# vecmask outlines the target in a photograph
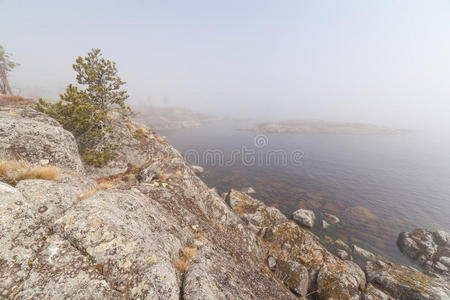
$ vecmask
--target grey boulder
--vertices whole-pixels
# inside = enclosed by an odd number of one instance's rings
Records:
[[[311,228],[315,225],[314,224],[316,217],[313,211],[305,209],[299,209],[292,214],[292,219],[299,225]]]

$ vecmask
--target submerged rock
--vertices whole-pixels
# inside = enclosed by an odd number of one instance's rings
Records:
[[[417,229],[410,233],[406,232],[400,233],[397,240],[397,244],[403,253],[416,261],[428,271],[434,272],[450,276],[450,234],[444,231],[439,231],[433,232],[423,229]]]
[[[324,220],[322,220],[322,225],[323,229],[327,229],[330,225],[331,226],[329,223]]]
[[[313,211],[305,209],[299,209],[292,214],[292,218],[297,224],[311,228],[315,225],[314,224],[316,217]]]
[[[326,213],[323,214],[323,215],[326,220],[331,223],[335,224],[340,222],[340,219],[334,215]]]
[[[255,189],[252,187],[245,187],[247,188],[242,188],[241,191],[247,194],[251,194],[256,193]]]
[[[351,248],[343,241],[339,239],[338,239],[335,241],[336,245],[337,245],[343,248],[348,251],[351,251]]]
[[[365,207],[359,206],[354,206],[356,207],[352,207],[345,210],[345,217],[356,222],[361,223],[370,222],[375,221],[379,219],[372,211]]]

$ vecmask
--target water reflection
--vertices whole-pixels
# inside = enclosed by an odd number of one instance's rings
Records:
[[[258,145],[255,141],[255,133],[238,131],[239,124],[232,122],[221,122],[200,127],[166,133],[168,140],[183,153],[196,152],[200,157],[207,151],[217,151],[215,155],[222,155],[220,159],[211,157],[205,161],[192,161],[204,165],[206,172],[202,177],[209,187],[216,187],[219,193],[225,192],[232,188],[238,189],[253,186],[257,192],[252,196],[278,208],[288,216],[298,208],[307,208],[315,211],[318,219],[312,231],[326,240],[341,240],[350,245],[355,243],[373,251],[390,257],[397,262],[407,263],[395,245],[398,232],[406,230],[410,230],[417,226],[435,227],[450,230],[450,205],[446,198],[450,193],[450,171],[442,162],[450,162],[449,152],[441,151],[444,155],[440,156],[433,152],[433,157],[425,155],[424,148],[414,145],[423,143],[413,136],[345,136],[323,135],[269,135],[267,140],[260,140]],[[275,151],[283,150],[287,158],[293,152],[301,153],[301,159],[295,163],[291,161],[278,163],[257,163],[257,159],[252,162],[243,163],[239,156],[232,158],[237,149],[242,150],[245,146],[266,158]],[[341,221],[324,230],[321,225],[322,213],[330,213],[339,217]]]

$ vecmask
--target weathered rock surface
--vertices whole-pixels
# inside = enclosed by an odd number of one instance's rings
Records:
[[[357,246],[358,245],[352,245],[353,252],[370,260],[375,260],[377,259],[376,255],[369,251]]]
[[[195,174],[199,175],[200,174],[204,173],[204,168],[200,166],[196,165],[192,165],[191,167]]]
[[[240,191],[235,190],[231,190],[228,194],[225,200],[230,206],[241,218],[254,232],[258,232],[261,228],[272,227],[283,222],[287,220],[284,214],[281,213],[278,209],[271,207],[266,206],[264,203],[251,197],[245,193]]]
[[[444,278],[431,277],[420,272],[410,267],[400,266],[394,264],[378,261],[376,262],[368,262],[366,266],[367,280],[375,286],[380,288],[394,297],[403,300],[416,299],[420,300],[425,299],[450,299],[450,286]]]
[[[65,169],[72,170],[81,173],[85,172],[79,156],[77,144],[72,134],[62,128],[60,124],[55,120],[42,113],[36,111],[28,105],[22,105],[20,106],[0,106],[0,153],[4,159],[10,159],[26,161],[31,164],[39,164],[41,160],[48,160],[49,164]]]
[[[66,240],[61,239],[58,235],[53,235],[47,238],[43,251],[39,252],[30,264],[30,270],[27,278],[23,283],[22,290],[17,294],[17,298],[30,299],[84,299],[89,296],[93,299],[102,299],[121,298],[122,294],[111,287],[99,271],[97,266],[93,265],[89,258],[81,253]]]
[[[344,250],[340,249],[339,248],[336,252],[336,255],[343,260],[346,260],[350,258],[349,254]]]
[[[304,296],[307,294],[309,283],[309,274],[307,269],[301,264],[297,262],[284,259],[280,259],[277,263],[275,273],[277,277],[283,280],[284,284],[296,294],[300,296]]]
[[[318,283],[318,294],[321,299],[360,299],[361,291],[365,290],[366,282],[365,274],[364,273],[357,264],[349,261],[331,264],[329,263],[322,266],[319,272],[317,281]]]
[[[397,244],[403,253],[416,261],[428,271],[450,276],[450,234],[444,231],[439,231],[433,232],[423,229],[417,229],[410,233],[406,232],[400,233],[397,242]]]
[[[41,180],[27,180],[21,182],[14,188],[0,182],[0,216],[0,251],[0,296],[12,296],[20,293],[32,269],[33,263],[39,253],[48,246],[47,239],[53,234],[49,224],[73,204],[81,193],[86,192],[90,186],[90,182],[79,182],[72,184],[62,182],[58,185],[54,182]]]
[[[261,246],[267,257],[266,261],[269,267],[278,278],[297,295],[303,295],[304,286],[296,291],[294,287],[300,282],[294,274],[304,274],[304,271],[292,272],[299,264],[305,267],[308,272],[308,283],[307,292],[316,295],[320,299],[446,299],[450,286],[447,278],[433,278],[411,268],[392,264],[369,262],[366,267],[367,276],[359,266],[351,261],[343,260],[336,257],[323,247],[315,236],[295,223],[287,220],[283,221],[279,218],[276,222],[253,222],[261,229],[257,232],[262,238],[264,242]],[[253,217],[267,214],[264,210],[270,209],[259,201],[243,193],[232,190],[227,197],[227,201],[244,220],[248,220],[249,216]],[[378,258],[372,253],[354,245],[354,251],[363,257],[374,260]],[[346,259],[349,254],[345,253],[341,256]],[[259,216],[256,220],[262,220]]]
[[[365,274],[355,263],[343,261],[333,255],[321,245],[316,237],[306,230],[300,227],[296,223],[285,218],[269,218],[270,222],[260,216],[266,216],[271,212],[276,215],[282,214],[277,209],[265,206],[262,202],[252,198],[244,193],[232,190],[226,200],[243,220],[254,220],[256,215],[258,222],[247,221],[261,228],[258,232],[264,242],[261,246],[268,258],[266,262],[272,264],[269,259],[273,257],[283,257],[276,261],[276,266],[273,271],[278,278],[297,295],[304,295],[305,282],[308,282],[306,290],[310,293],[317,294],[320,299],[341,299],[340,296],[351,295],[351,297],[342,299],[358,299],[365,284]],[[305,274],[307,269],[308,281],[305,275],[299,277],[298,273]],[[338,298],[329,298],[333,296]]]
[[[292,214],[292,218],[297,224],[311,228],[315,225],[314,224],[316,217],[313,211],[305,209],[299,209]]]
[[[270,269],[274,269],[276,267],[277,261],[276,257],[273,255],[269,255],[267,259],[267,263]]]
[[[394,300],[394,298],[393,298],[382,291],[370,284],[369,283],[366,289],[362,298],[362,300]]]

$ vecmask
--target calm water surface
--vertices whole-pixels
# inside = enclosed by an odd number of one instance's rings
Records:
[[[216,187],[219,193],[250,186],[258,192],[252,196],[278,208],[288,216],[299,207],[313,209],[318,217],[313,231],[326,239],[340,239],[349,244],[357,244],[380,254],[385,255],[398,262],[408,263],[398,250],[395,243],[399,232],[417,227],[438,228],[450,231],[450,140],[447,135],[412,133],[397,135],[344,135],[322,134],[297,135],[293,134],[269,134],[259,147],[255,146],[256,133],[236,130],[244,123],[233,121],[220,121],[198,127],[163,133],[171,143],[193,163],[203,165],[206,171],[202,178],[211,187]],[[324,211],[340,217],[341,222],[324,230],[321,225],[321,215]],[[300,163],[293,162],[290,155],[295,151],[302,154]],[[287,164],[282,160],[266,159],[278,151],[276,157],[286,154]],[[244,161],[242,151],[247,153]]]

